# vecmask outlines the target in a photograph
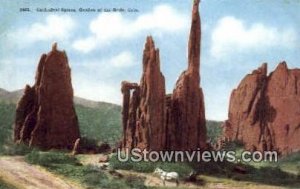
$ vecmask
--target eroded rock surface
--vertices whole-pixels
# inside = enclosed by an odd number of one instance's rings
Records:
[[[176,138],[174,147],[171,143],[171,148],[188,150],[186,149],[196,149],[205,146],[206,140],[205,113],[203,92],[200,86],[200,75],[199,71],[200,67],[200,54],[201,26],[199,13],[198,8],[199,2],[195,0],[192,13],[192,22],[189,41],[188,50],[188,69],[182,73],[177,82],[172,97],[172,118],[174,126],[176,129],[177,134],[175,134]]]
[[[52,51],[47,54],[42,54],[36,73],[35,84],[31,87],[27,85],[24,94],[17,105],[14,138],[16,142],[21,142],[32,146],[36,146],[43,149],[62,148],[72,149],[74,143],[80,136],[77,117],[73,103],[73,90],[71,82],[71,71],[68,63],[68,59],[65,52],[57,50],[57,44],[55,43],[52,48]]]
[[[282,61],[273,72],[267,75],[267,64],[264,64],[259,68],[246,76],[241,82],[237,88],[233,90],[230,100],[229,113],[229,118],[224,125],[224,136],[230,140],[239,140],[244,142],[247,149],[264,151],[267,150],[276,150],[281,153],[285,154],[300,150],[300,143],[299,139],[300,135],[300,96],[299,92],[300,82],[300,69],[288,69],[287,64]]]
[[[143,57],[143,72],[140,84],[126,82],[122,82],[123,104],[123,125],[124,137],[123,142],[124,146],[129,148],[136,147],[142,148],[161,149],[164,147],[165,138],[164,123],[165,115],[164,111],[165,89],[165,80],[160,70],[159,51],[155,46],[152,37],[147,37]],[[151,138],[155,138],[155,140],[150,140]]]
[[[125,82],[122,83],[123,103],[123,134],[122,147],[129,148],[138,147],[142,149],[155,150],[195,150],[201,147],[205,147],[206,138],[205,115],[203,93],[200,87],[200,52],[201,32],[199,10],[199,1],[195,0],[192,13],[192,23],[189,42],[188,54],[188,69],[182,73],[178,80],[175,88],[173,94],[166,95],[165,90],[165,80],[163,75],[160,70],[159,50],[155,48],[152,37],[147,37],[143,57],[143,72],[140,84]]]

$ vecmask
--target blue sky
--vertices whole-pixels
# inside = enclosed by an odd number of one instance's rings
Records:
[[[156,43],[156,47],[160,49],[160,54],[162,71],[166,79],[167,92],[171,93],[179,75],[187,66],[187,46],[190,23],[191,7],[192,1],[174,0],[149,0],[145,1],[131,0],[69,0],[61,1],[55,0],[43,1],[21,0],[17,1],[1,0],[0,16],[2,25],[0,28],[0,87],[11,91],[22,88],[27,84],[33,84],[34,80],[35,70],[41,54],[50,51],[51,45],[54,41],[58,42],[59,49],[66,50],[72,70],[72,78],[75,95],[93,100],[104,101],[121,104],[120,84],[122,80],[139,82],[141,74],[142,54],[145,40],[147,35],[152,35]],[[206,115],[208,119],[219,120],[226,120],[230,94],[244,76],[265,62],[269,64],[269,71],[274,69],[279,62],[286,60],[290,68],[299,67],[300,53],[300,41],[299,37],[300,23],[300,0],[202,0],[200,6],[202,25],[201,70],[201,83],[205,96]],[[111,8],[138,9],[137,13],[83,13],[78,12],[79,7],[86,8]],[[45,13],[35,12],[36,8],[75,8],[77,13]],[[32,10],[28,13],[18,12],[21,7],[27,7]]]

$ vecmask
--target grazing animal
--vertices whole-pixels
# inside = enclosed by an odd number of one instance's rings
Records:
[[[166,172],[159,168],[156,168],[154,172],[154,174],[156,174],[160,175],[161,180],[162,179],[164,186],[165,184],[166,179],[168,181],[174,181],[175,179],[176,183],[176,186],[180,185],[179,184],[179,176],[177,172]]]

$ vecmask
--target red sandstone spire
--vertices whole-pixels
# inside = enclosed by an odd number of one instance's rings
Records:
[[[200,60],[200,56],[201,36],[201,25],[199,11],[199,0],[194,0],[193,8],[192,13],[192,20],[190,32],[188,48],[188,70],[189,72],[193,72],[199,75]]]
[[[41,56],[36,73],[35,85],[32,87],[26,86],[24,94],[18,104],[16,112],[15,129],[15,141],[21,142],[44,149],[59,148],[63,148],[72,149],[74,143],[80,136],[78,122],[73,102],[73,90],[71,80],[71,72],[65,52],[57,50],[57,45],[55,42],[50,52]]]

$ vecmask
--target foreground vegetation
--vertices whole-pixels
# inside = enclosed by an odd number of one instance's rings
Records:
[[[158,162],[154,163],[150,162],[119,162],[114,155],[110,160],[110,164],[113,169],[129,170],[138,172],[149,173],[153,172],[155,168],[159,167],[166,171],[175,171],[179,173],[181,179],[186,179],[193,170],[200,175],[198,179],[204,184],[207,182],[214,182],[213,177],[220,182],[240,181],[278,186],[284,186],[292,188],[300,188],[300,153],[296,153],[282,159],[276,163],[268,163],[264,162],[260,163],[235,164],[227,162],[219,163],[212,162],[210,163],[172,163]],[[63,152],[57,152],[53,151],[47,152],[41,152],[35,149],[31,149],[24,145],[17,145],[12,142],[13,126],[15,109],[15,105],[0,102],[0,154],[13,155],[26,155],[26,161],[32,164],[36,164],[44,167],[50,171],[56,174],[62,175],[84,185],[88,188],[145,188],[143,179],[139,177],[132,177],[116,178],[104,171],[92,165],[88,166],[80,164],[77,159]],[[82,136],[95,142],[107,142],[111,145],[115,144],[121,136],[121,109],[117,106],[108,104],[104,104],[95,108],[90,108],[82,106],[76,105],[76,110],[79,118],[80,128]],[[220,136],[221,132],[220,122],[208,121],[207,126],[208,135],[213,143]],[[241,174],[234,171],[236,166],[242,167],[248,172],[245,174]],[[0,181],[0,188],[13,188],[4,183]],[[229,147],[232,150],[240,150],[241,146],[234,145]]]
[[[300,153],[297,153],[282,159],[276,163],[241,163],[219,162],[179,162],[175,163],[166,162],[134,162],[131,161],[123,162],[118,161],[116,155],[111,158],[110,163],[113,168],[117,169],[130,170],[140,172],[148,173],[153,172],[155,168],[159,167],[166,171],[174,171],[180,174],[181,179],[187,179],[189,174],[192,172],[196,173],[201,176],[199,179],[204,176],[215,177],[219,179],[237,181],[242,181],[246,182],[277,186],[282,186],[294,188],[300,188]],[[235,169],[237,168],[245,170],[243,174]]]
[[[97,167],[91,165],[85,166],[83,165],[74,157],[62,152],[53,151],[45,152],[41,152],[34,150],[25,156],[27,162],[33,164],[39,165],[44,167],[51,172],[64,176],[76,182],[81,184],[86,187],[95,189],[100,188],[109,188],[114,189],[125,188],[123,189],[132,188],[140,188],[138,189],[146,188],[143,183],[142,179],[137,177],[133,177],[115,178],[111,176]]]
[[[0,178],[0,189],[14,189],[16,188],[10,185],[5,182]]]
[[[94,108],[85,107],[80,105],[75,105],[79,123],[82,137],[86,138],[90,141],[92,141],[95,143],[102,143],[106,142],[113,146],[114,146],[121,136],[121,109],[119,106],[106,103],[101,103],[100,105]],[[25,146],[18,145],[14,145],[12,139],[16,105],[0,101],[0,154],[4,153],[10,155],[23,155],[29,152],[25,148]]]
[[[15,105],[13,104],[9,104],[1,102],[0,103],[0,152],[2,152],[4,146],[7,141],[11,141],[11,137],[13,132],[13,125],[15,114]]]

